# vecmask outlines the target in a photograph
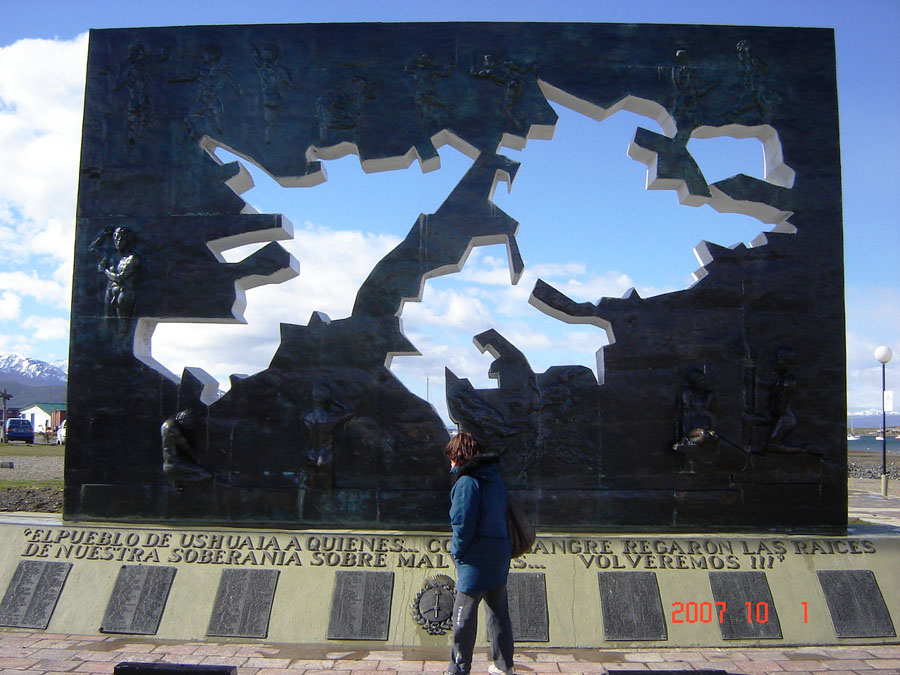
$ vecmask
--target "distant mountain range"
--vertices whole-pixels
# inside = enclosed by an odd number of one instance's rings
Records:
[[[880,409],[870,409],[861,411],[851,412],[848,415],[848,426],[852,428],[880,428],[882,424],[882,413]],[[900,426],[900,411],[895,411],[885,413],[885,421],[887,427],[893,427]]]
[[[0,390],[4,389],[14,397],[6,403],[8,407],[22,408],[34,403],[65,403],[67,386],[67,365],[65,361],[49,363],[17,354],[0,354]]]

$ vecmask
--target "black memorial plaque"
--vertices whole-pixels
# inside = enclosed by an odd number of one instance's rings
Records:
[[[690,670],[695,675],[730,675],[726,670],[716,669],[702,669],[700,670]],[[680,675],[685,671],[681,669],[674,669],[670,670],[654,670],[656,675]],[[606,671],[608,675],[633,675],[634,670],[626,669],[624,670],[613,669]]]
[[[746,571],[748,572],[710,572],[708,576],[714,601],[726,603],[723,618],[719,625],[722,640],[745,639],[782,639],[782,633],[775,606],[764,572]]]
[[[279,571],[275,570],[257,570],[227,569],[222,571],[212,613],[207,632],[207,636],[232,637],[267,638],[269,622]]]
[[[146,635],[156,634],[176,571],[175,567],[162,567],[138,565],[123,565],[120,570],[101,623],[100,632]]]
[[[549,642],[549,629],[545,573],[515,573],[508,576],[507,584],[509,609],[513,630],[514,641],[525,642]]]
[[[604,639],[609,640],[667,640],[667,631],[656,576],[654,572],[598,572],[604,630]]]
[[[163,663],[155,662],[120,662],[114,666],[114,675],[237,675],[237,666],[200,664]]]
[[[896,633],[888,610],[874,574],[871,570],[830,570],[817,572],[818,579],[824,593],[836,635],[840,638],[896,637]]]
[[[20,561],[0,604],[0,626],[40,629],[45,630],[48,625],[72,565],[68,563],[43,561]]]
[[[394,576],[393,572],[375,572],[337,571],[331,603],[331,610],[327,636],[328,640],[387,640],[390,621],[392,592]]]

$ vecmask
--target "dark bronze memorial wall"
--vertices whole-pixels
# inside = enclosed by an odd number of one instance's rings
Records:
[[[507,482],[543,530],[840,530],[846,527],[845,358],[840,164],[833,31],[824,29],[595,24],[434,23],[177,27],[91,31],[77,220],[71,335],[65,517],[72,520],[174,521],[245,525],[430,529],[447,527],[449,477],[443,453],[448,431],[431,406],[408,391],[388,368],[392,356],[417,352],[399,324],[404,302],[418,299],[426,279],[459,271],[473,245],[506,244],[514,283],[523,271],[516,220],[490,202],[497,181],[514,184],[517,165],[502,148],[549,141],[557,118],[549,100],[598,120],[624,109],[646,116],[627,152],[648,167],[648,187],[675,190],[681,203],[758,217],[763,234],[749,246],[698,245],[699,280],[687,290],[646,298],[570,298],[540,280],[523,312],[541,310],[564,322],[592,324],[611,338],[593,370],[563,363],[536,373],[516,345],[494,329],[473,337],[478,348],[491,352],[496,389],[479,389],[447,370],[448,407],[454,420],[500,455]],[[212,152],[223,147],[259,165],[284,186],[315,190],[325,161],[355,152],[368,172],[404,168],[418,160],[423,170],[440,169],[436,147],[448,144],[473,158],[471,167],[434,214],[409,214],[410,234],[377,264],[359,289],[350,316],[334,320],[316,311],[305,325],[281,324],[281,342],[268,368],[249,377],[233,376],[229,392],[217,400],[215,381],[196,367],[174,377],[153,361],[149,344],[159,321],[242,321],[245,289],[294,278],[303,266],[276,242],[293,235],[281,215],[254,213],[239,195],[249,184],[239,163],[222,164]],[[740,175],[709,184],[688,150],[688,139],[721,136],[759,139],[766,158],[765,178]],[[239,263],[224,262],[221,251],[254,241],[269,243]],[[600,234],[590,245],[615,250],[616,241]],[[566,237],[565,223],[542,224]]]

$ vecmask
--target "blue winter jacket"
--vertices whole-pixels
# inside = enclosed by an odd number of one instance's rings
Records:
[[[510,559],[510,541],[507,529],[508,495],[498,467],[499,458],[492,454],[478,454],[458,469],[454,469],[457,479],[451,490],[450,520],[452,528],[451,553],[457,567],[457,590],[464,593],[472,593],[493,589],[506,583]]]

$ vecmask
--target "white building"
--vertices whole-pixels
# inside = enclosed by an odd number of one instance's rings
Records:
[[[35,403],[22,409],[20,416],[30,420],[36,433],[49,429],[53,430],[56,425],[51,421],[54,411],[66,411],[66,404],[54,403]]]

